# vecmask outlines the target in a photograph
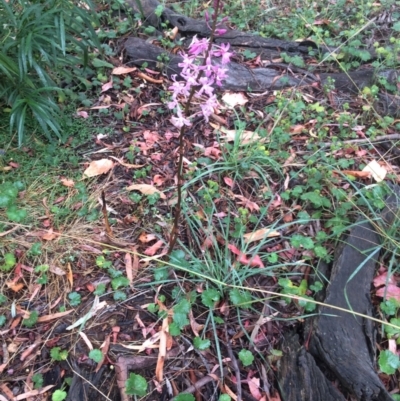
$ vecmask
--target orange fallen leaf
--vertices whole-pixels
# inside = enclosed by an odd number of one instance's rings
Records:
[[[341,172],[337,172],[337,174],[343,173],[344,174],[349,175],[354,177],[364,179],[369,178],[371,177],[371,173],[370,171],[366,171],[348,170],[342,170]]]
[[[164,82],[163,81],[162,79],[155,79],[146,74],[139,72],[137,75],[138,77],[143,79],[147,81],[152,83],[156,83],[160,84]]]
[[[235,195],[233,196],[241,201],[237,202],[239,204],[250,210],[251,212],[260,210],[259,206],[254,202],[241,195]]]
[[[230,178],[226,176],[223,179],[226,185],[227,185],[232,188],[233,188],[234,184],[234,181]]]
[[[7,287],[13,291],[15,292],[19,292],[23,287],[24,289],[24,284],[22,283],[17,283],[13,281],[9,282],[6,282]]]
[[[114,167],[114,162],[108,159],[102,159],[100,160],[96,160],[91,162],[88,168],[84,171],[83,176],[83,178],[92,177],[107,173],[109,171]]]
[[[236,255],[237,255],[237,261],[242,264],[245,265],[249,265],[252,267],[257,267],[264,268],[263,262],[259,256],[260,255],[256,255],[249,257],[248,257],[242,252],[234,245],[229,243],[228,248],[230,251]]]
[[[290,133],[293,134],[297,134],[301,133],[305,130],[305,126],[303,125],[297,124],[299,125],[294,125],[290,127]]]

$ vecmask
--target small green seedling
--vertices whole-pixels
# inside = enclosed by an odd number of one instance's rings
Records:
[[[27,327],[30,328],[34,326],[37,322],[39,314],[37,311],[32,311],[30,314],[30,316],[22,321],[22,325]]]
[[[66,392],[62,390],[58,389],[57,391],[56,389],[52,396],[52,401],[61,401],[65,400],[67,396],[67,392]]]
[[[125,384],[126,389],[126,393],[129,395],[136,395],[140,397],[144,397],[147,393],[147,389],[148,385],[145,378],[143,376],[132,373],[130,373],[130,375],[128,379]]]
[[[72,292],[68,294],[69,302],[71,306],[76,306],[80,305],[81,301],[81,295],[77,292]]]
[[[43,385],[44,379],[42,374],[40,373],[35,373],[32,377],[32,382],[34,383],[34,387],[35,389],[39,389],[43,387]]]
[[[94,362],[98,363],[102,361],[104,357],[104,356],[101,350],[97,349],[92,349],[89,353],[89,358],[93,360]]]
[[[6,272],[8,272],[13,269],[13,268],[16,264],[16,258],[14,254],[10,253],[6,253],[3,258],[3,262],[5,262],[1,265],[0,266],[0,270]]]
[[[385,350],[380,353],[379,359],[378,361],[380,370],[384,373],[390,375],[394,374],[399,368],[400,366],[400,361],[399,356],[395,354],[388,350]]]
[[[66,350],[61,350],[61,347],[55,347],[51,349],[50,354],[51,358],[56,361],[63,361],[67,359],[68,357],[68,351]]]
[[[253,355],[250,351],[243,349],[238,354],[240,360],[245,367],[250,365],[252,364],[254,360],[254,356]]]
[[[209,339],[202,339],[199,337],[195,337],[193,341],[193,344],[195,348],[201,351],[207,350],[210,347],[211,343]]]

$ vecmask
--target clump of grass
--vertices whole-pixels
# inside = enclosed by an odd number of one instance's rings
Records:
[[[6,110],[10,116],[10,130],[16,129],[18,134],[18,144],[22,144],[24,137],[26,120],[32,115],[43,131],[51,139],[53,133],[56,137],[61,138],[59,119],[60,111],[57,101],[56,94],[62,96],[61,81],[71,76],[76,65],[87,65],[89,49],[94,46],[101,47],[93,27],[96,23],[96,14],[90,11],[94,6],[89,0],[79,5],[74,2],[54,0],[48,0],[42,3],[34,3],[21,1],[9,2],[1,0],[0,5],[0,24],[2,28],[0,35],[0,97],[10,108]]]

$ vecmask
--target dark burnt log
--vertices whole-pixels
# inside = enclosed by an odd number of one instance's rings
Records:
[[[248,90],[262,92],[268,89],[282,89],[286,87],[303,85],[312,83],[316,80],[308,76],[306,70],[298,76],[284,75],[279,69],[273,68],[263,68],[249,69],[243,65],[232,62],[223,67],[228,69],[227,73],[228,77],[223,82],[221,89],[230,90],[246,91]],[[157,61],[159,56],[167,53],[158,47],[138,38],[131,37],[126,40],[124,48],[127,58],[127,64],[133,64],[141,67],[145,62],[152,69],[156,69],[160,67],[160,63]],[[181,68],[177,65],[183,61],[182,57],[168,53],[169,61],[167,65],[163,65],[163,72],[170,78],[174,75],[180,76]],[[215,60],[213,62],[217,63],[219,61]]]
[[[278,380],[282,401],[345,401],[345,398],[323,374],[317,365],[313,357],[299,343],[299,338],[297,334],[289,333],[285,336],[282,346],[283,356],[279,363]]]
[[[73,374],[72,381],[70,387],[68,391],[67,401],[87,401],[95,399],[100,399],[100,392],[95,390],[102,387],[98,384],[102,382],[100,381],[104,375],[106,368],[105,366],[102,366],[98,372],[88,372],[80,369],[75,361],[72,361],[73,370]]]
[[[398,71],[390,70],[376,71],[368,69],[346,73],[320,74],[316,76],[308,71],[280,64],[273,63],[266,67],[250,69],[239,63],[232,62],[227,65],[227,79],[223,81],[222,90],[263,92],[270,90],[279,90],[290,87],[296,87],[308,85],[322,86],[332,80],[337,90],[344,93],[357,94],[362,88],[372,85],[379,76],[386,79],[390,84],[395,85],[400,74]],[[167,53],[158,47],[139,38],[131,37],[125,41],[124,47],[127,64],[133,64],[140,67],[145,63],[152,69],[160,68],[159,56]],[[388,95],[380,95],[376,103],[376,108],[380,111],[385,111],[387,115],[400,116],[400,97]],[[182,62],[181,56],[168,53],[169,63],[162,66],[164,73],[170,78],[174,75],[180,76],[181,68],[177,65]],[[218,63],[218,59],[212,62]]]
[[[327,307],[321,307],[319,317],[315,319],[310,344],[310,351],[316,359],[321,360],[325,365],[340,381],[343,386],[359,400],[367,401],[374,400],[388,401],[392,399],[379,379],[375,370],[375,335],[373,322],[369,319]],[[325,303],[372,317],[372,306],[370,297],[371,285],[376,267],[380,246],[380,238],[373,225],[362,217],[356,223],[334,261]]]
[[[331,52],[335,49],[322,46],[318,47],[313,41],[309,40],[298,42],[294,42],[277,39],[265,38],[240,31],[231,29],[223,24],[218,26],[228,30],[223,36],[213,38],[216,43],[230,43],[231,46],[237,49],[248,50],[257,54],[264,60],[269,60],[279,57],[283,52],[291,56],[297,55],[308,56],[310,49],[323,53]],[[156,16],[154,10],[161,4],[155,0],[142,0],[141,5],[145,20],[149,24],[154,27],[160,28],[161,24],[168,22],[170,26],[177,27],[179,32],[190,39],[196,35],[199,37],[209,37],[211,33],[210,25],[205,21],[200,20],[185,16],[168,8],[164,7],[160,17]],[[141,12],[136,0],[126,0],[127,5],[137,12]]]
[[[305,329],[305,340],[309,342],[309,354],[304,346],[299,345],[297,336],[290,334],[286,336],[283,345],[284,356],[279,366],[278,377],[283,401],[304,401],[308,399],[315,401],[324,401],[328,399],[326,393],[330,391],[335,400],[346,399],[336,394],[337,389],[331,390],[324,377],[329,377],[339,381],[344,391],[351,394],[361,401],[389,401],[393,400],[376,373],[375,346],[375,324],[369,319],[325,306],[320,308],[317,318],[308,320]],[[354,225],[347,238],[339,248],[335,256],[329,284],[325,296],[325,303],[369,316],[374,315],[370,295],[371,285],[375,271],[381,245],[380,233],[385,232],[399,214],[400,206],[400,187],[396,186],[393,189],[394,193],[386,201],[386,207],[381,214],[381,219],[373,224],[361,216]],[[313,374],[318,379],[314,381],[310,378]],[[314,386],[309,395],[309,386]]]

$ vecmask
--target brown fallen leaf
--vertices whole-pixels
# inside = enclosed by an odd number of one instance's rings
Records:
[[[119,159],[113,156],[111,156],[109,157],[115,160],[120,164],[125,167],[130,168],[134,168],[134,169],[143,167],[144,165],[145,164],[139,165],[126,163]]]
[[[243,93],[239,92],[237,93],[233,93],[229,92],[222,96],[222,99],[225,103],[228,108],[233,108],[238,105],[243,105],[247,103],[248,101],[247,97],[245,97]]]
[[[260,391],[260,379],[255,377],[254,377],[246,381],[249,387],[251,395],[257,400],[260,401],[262,397],[262,395]]]
[[[139,241],[143,242],[141,243],[146,243],[151,241],[157,238],[155,234],[147,234],[143,232],[142,232],[139,237]]]
[[[135,71],[138,69],[135,67],[128,67],[120,66],[122,67],[117,67],[113,69],[112,74],[113,75],[120,75],[127,74],[131,72]]]
[[[49,241],[51,241],[58,237],[60,235],[59,233],[55,233],[51,227],[42,237],[42,239]]]
[[[69,314],[73,312],[74,310],[72,309],[67,311],[55,313],[54,314],[46,315],[39,317],[38,316],[37,322],[41,323],[46,322],[48,322],[52,320],[60,318]]]
[[[166,195],[155,187],[151,185],[147,184],[134,184],[126,188],[128,191],[137,190],[145,195],[151,195],[157,193],[159,194],[161,199],[166,199]]]
[[[0,385],[0,389],[8,398],[5,399],[7,400],[14,400],[14,395],[12,391],[8,388],[7,383],[3,383]]]
[[[70,284],[70,285],[72,289],[73,283],[73,274],[70,263],[67,263],[67,278]]]
[[[163,80],[161,79],[155,79],[146,74],[139,72],[137,75],[138,77],[143,79],[149,82],[154,83],[162,84],[163,82]]]
[[[167,352],[167,339],[170,334],[169,333],[169,320],[168,315],[167,317],[163,319],[162,327],[160,332],[159,347],[159,351],[155,372],[156,378],[159,383],[162,383],[163,379],[163,374],[164,364]]]
[[[38,348],[42,341],[41,337],[39,336],[35,341],[34,343],[29,346],[21,353],[20,360],[22,362]]]
[[[191,328],[196,337],[198,337],[200,336],[200,332],[204,327],[204,325],[202,324],[197,323],[195,319],[193,314],[192,309],[190,309],[189,314],[189,319]]]
[[[252,242],[261,240],[266,237],[267,238],[278,237],[281,235],[280,232],[271,229],[267,227],[263,228],[243,235],[245,243],[248,244]]]
[[[32,390],[22,394],[16,396],[12,398],[14,401],[18,401],[37,396],[45,393],[56,385],[52,384],[37,390]]]
[[[50,265],[49,271],[56,275],[61,276],[65,275],[66,273],[63,269],[54,265]]]
[[[237,140],[240,145],[243,145],[251,143],[258,142],[262,143],[267,142],[267,138],[262,138],[256,133],[252,131],[242,130],[229,130],[217,124],[209,123],[216,131],[220,131],[222,133],[221,138],[226,140],[228,142],[232,142]]]
[[[91,162],[88,168],[84,171],[83,175],[83,179],[84,178],[92,177],[107,173],[109,171],[114,167],[114,162],[108,159],[99,159],[101,160],[96,160]]]
[[[377,182],[380,182],[384,180],[388,172],[386,167],[385,166],[381,166],[376,160],[373,160],[367,164],[363,169],[363,172],[368,172],[372,175],[373,179]]]
[[[98,363],[96,367],[95,372],[98,372],[103,364],[105,357],[108,353],[110,344],[110,335],[107,335],[105,339],[101,346],[100,345],[100,349],[102,352],[103,356],[101,360]]]
[[[75,183],[72,179],[62,178],[60,180],[61,184],[67,187],[74,187]]]
[[[150,256],[154,256],[159,249],[164,245],[164,241],[162,240],[160,240],[158,241],[150,247],[145,250],[144,253],[146,255]]]
[[[101,93],[105,92],[110,89],[113,88],[113,80],[111,79],[110,81],[102,85],[102,88]]]
[[[132,261],[132,257],[130,253],[126,253],[124,257],[126,275],[128,279],[130,284],[132,284],[133,280],[133,276]]]

